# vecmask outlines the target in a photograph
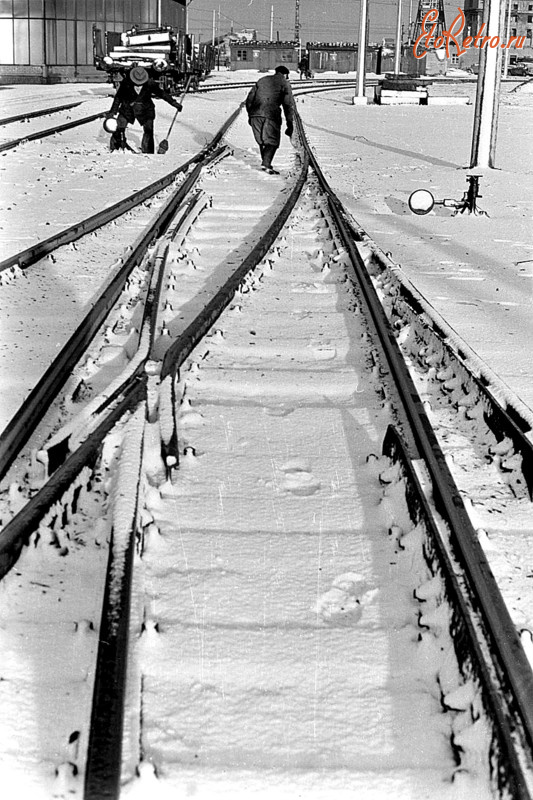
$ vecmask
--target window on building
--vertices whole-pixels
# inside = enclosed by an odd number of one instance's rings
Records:
[[[43,23],[43,19],[30,19],[29,23],[30,37],[30,65],[37,66],[41,66],[44,62]]]
[[[247,50],[237,50],[237,61],[247,61]]]
[[[28,18],[28,0],[19,0],[14,4],[13,11],[13,18]],[[27,63],[26,61],[21,63]]]
[[[26,65],[29,64],[30,53],[29,40],[29,32],[28,19],[14,19],[14,59],[16,64]]]
[[[528,15],[527,21],[528,23],[532,23],[533,21],[533,15]]]
[[[0,0],[0,17],[5,18],[13,18],[13,7],[12,0]],[[6,63],[2,61],[1,61],[0,63]],[[8,63],[12,62],[7,62]]]
[[[14,63],[13,44],[13,23],[12,19],[0,19],[0,64],[8,64],[10,65]]]
[[[29,0],[29,17],[35,18],[42,19],[44,12],[44,4],[43,0]]]

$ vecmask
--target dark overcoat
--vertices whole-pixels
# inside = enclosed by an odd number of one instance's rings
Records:
[[[131,125],[137,119],[141,125],[146,121],[155,119],[155,108],[153,100],[154,96],[164,100],[175,107],[177,102],[170,94],[163,90],[155,80],[150,79],[140,87],[140,92],[136,93],[136,87],[129,78],[125,77],[118,87],[110,112],[111,115],[121,114]]]
[[[260,79],[250,91],[246,100],[246,108],[249,117],[263,117],[273,121],[281,127],[282,121],[281,109],[283,108],[287,125],[292,125],[294,116],[294,100],[290,84],[280,72],[273,75],[268,75]]]

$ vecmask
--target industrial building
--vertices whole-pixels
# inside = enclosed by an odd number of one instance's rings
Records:
[[[105,73],[95,71],[93,63],[93,34],[98,29],[102,38],[107,31],[122,32],[134,26],[148,28],[162,25],[184,30],[186,23],[186,0],[0,0],[0,84],[25,83],[93,82],[105,80]]]

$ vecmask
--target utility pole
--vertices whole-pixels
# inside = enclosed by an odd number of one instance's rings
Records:
[[[394,71],[395,75],[398,75],[400,71],[401,61],[401,48],[402,44],[401,29],[402,7],[402,0],[398,0],[397,25],[396,31],[395,50]]]
[[[482,47],[480,51],[480,63],[478,76],[470,168],[477,168],[494,167],[498,120],[501,79],[502,55],[501,47]],[[483,16],[483,23],[485,27],[483,35],[491,38],[499,37],[501,42],[505,21],[505,4],[500,0],[485,0]]]
[[[510,36],[511,14],[511,0],[508,0],[507,5],[506,30],[505,38],[508,43]],[[509,57],[510,53],[508,48],[506,48],[504,58],[503,77],[507,78],[508,76]]]
[[[356,94],[352,99],[352,104],[367,104],[367,99],[365,93],[366,56],[368,32],[368,0],[361,0],[360,11],[358,51],[358,60],[356,86]]]
[[[220,12],[221,14],[220,6],[220,2],[218,7],[217,28],[217,70],[220,70]]]
[[[301,59],[301,51],[300,26],[300,0],[296,0],[295,13],[295,40],[298,44],[298,55],[300,61]]]
[[[212,25],[212,46],[215,47],[216,31],[216,12],[214,8],[213,10]]]
[[[270,41],[273,41],[273,33],[274,13],[274,7],[275,6],[271,5],[270,22]]]

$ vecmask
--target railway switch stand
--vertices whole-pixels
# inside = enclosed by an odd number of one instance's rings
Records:
[[[488,216],[488,213],[478,208],[477,203],[478,198],[482,197],[479,193],[479,180],[482,175],[467,175],[468,187],[460,201],[449,199],[437,201],[429,190],[423,189],[416,190],[410,196],[408,200],[408,204],[411,211],[417,215],[424,215],[429,213],[435,205],[441,205],[447,207],[455,208],[454,216],[461,214],[472,214],[478,216]]]

